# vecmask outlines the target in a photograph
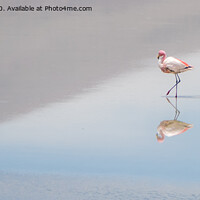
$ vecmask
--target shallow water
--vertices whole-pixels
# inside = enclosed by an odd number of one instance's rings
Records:
[[[55,198],[84,199],[157,199],[161,198],[165,199],[198,198],[200,184],[199,161],[199,109],[200,91],[198,87],[200,70],[199,51],[199,7],[185,1],[184,7],[188,12],[175,12],[174,8],[164,2],[154,1],[151,5],[145,1],[141,4],[133,1],[127,1],[129,8],[122,6],[119,1],[115,6],[111,2],[104,10],[105,2],[92,3],[96,10],[91,13],[67,14],[4,14],[0,20],[4,29],[0,30],[2,38],[0,83],[1,88],[0,105],[1,114],[0,119],[0,164],[1,186],[0,197],[4,199],[12,199],[17,196],[21,199]],[[174,96],[174,90],[167,100],[165,96],[166,92],[175,82],[174,76],[162,73],[158,67],[156,58],[157,52],[160,48],[164,48],[169,53],[195,66],[194,70],[180,75],[182,81],[178,87],[178,95],[177,102]],[[165,137],[163,144],[158,142],[156,138],[157,128],[162,120],[174,120],[174,118],[180,121],[193,124],[193,128],[173,137]],[[156,8],[163,6],[171,11],[173,15],[162,16],[162,11]],[[187,23],[192,29],[185,30]],[[29,191],[24,189],[28,183]],[[173,1],[173,5],[177,5],[178,1]],[[67,184],[69,189],[64,190]],[[161,37],[161,33],[166,36]],[[59,189],[55,186],[59,184]],[[50,191],[54,191],[54,195]]]
[[[1,170],[5,173],[10,172],[24,174],[41,174],[35,176],[42,178],[42,174],[62,174],[64,176],[75,175],[75,179],[80,176],[85,175],[85,184],[96,180],[94,175],[99,175],[102,179],[107,177],[118,177],[114,182],[117,184],[121,182],[121,177],[125,179],[130,188],[134,186],[138,181],[143,182],[142,180],[154,180],[147,183],[150,188],[146,187],[143,191],[152,190],[152,185],[157,183],[173,185],[176,188],[185,188],[186,196],[192,193],[192,189],[199,186],[200,181],[199,168],[200,162],[198,158],[199,150],[199,137],[198,133],[199,125],[199,100],[197,84],[199,70],[197,69],[181,76],[183,81],[180,85],[179,90],[180,97],[177,98],[177,108],[180,112],[178,120],[193,124],[194,127],[179,135],[171,137],[165,137],[164,143],[158,143],[156,139],[157,128],[161,121],[166,120],[173,120],[175,116],[175,108],[162,96],[169,85],[170,79],[162,74],[158,68],[152,69],[143,67],[146,70],[136,73],[133,71],[111,79],[69,100],[48,105],[44,107],[1,124],[0,129],[1,134],[0,149]],[[141,75],[147,84],[142,84],[138,85]],[[172,97],[168,97],[172,104],[176,105],[176,99]],[[162,194],[164,199],[165,193],[170,191],[167,187]],[[161,194],[156,186],[156,195]],[[102,180],[101,184],[108,184],[107,182]],[[198,195],[198,189],[193,194]],[[189,84],[194,86],[190,89]],[[111,178],[108,181],[112,181],[115,179]],[[51,180],[55,180],[54,175]],[[77,187],[81,183],[77,182]],[[71,195],[76,196],[76,192]],[[177,194],[176,198],[181,197]],[[65,184],[68,184],[67,178]],[[197,62],[194,66],[198,66]]]

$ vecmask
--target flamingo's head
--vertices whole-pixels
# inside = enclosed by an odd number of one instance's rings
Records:
[[[158,58],[159,59],[161,57],[166,57],[166,52],[164,50],[160,50],[158,53],[157,59]]]
[[[164,134],[158,134],[157,132],[156,136],[157,140],[159,143],[163,143],[164,141],[164,137],[165,139]]]

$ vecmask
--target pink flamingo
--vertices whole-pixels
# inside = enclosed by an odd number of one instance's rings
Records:
[[[193,125],[180,121],[177,120],[179,116],[180,112],[177,108],[177,97],[176,99],[176,103],[174,106],[168,98],[166,98],[169,104],[175,109],[175,113],[174,120],[164,120],[161,122],[160,123],[157,129],[157,135],[156,133],[157,141],[161,143],[164,141],[165,137],[165,136],[169,137],[181,134],[182,133],[193,127]]]
[[[166,95],[168,95],[175,86],[176,88],[176,96],[175,96],[177,99],[177,85],[181,82],[180,78],[178,74],[182,72],[184,72],[193,69],[193,67],[188,65],[187,63],[183,62],[183,61],[173,57],[167,57],[166,59],[166,52],[162,50],[161,49],[158,53],[158,57],[157,58],[159,59],[158,64],[161,70],[165,73],[170,73],[175,74],[176,84],[173,86],[171,88],[167,93]]]
[[[176,120],[165,120],[161,122],[157,129],[158,133],[156,134],[157,140],[158,142],[162,143],[164,140],[165,136],[167,136],[169,137],[177,135],[182,133],[193,127],[193,126],[194,125],[190,124]]]

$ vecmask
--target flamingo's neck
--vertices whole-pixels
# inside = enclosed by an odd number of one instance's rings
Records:
[[[166,54],[164,54],[164,55],[159,57],[158,64],[160,69],[163,71],[162,69],[163,67],[163,63],[166,57]]]
[[[164,141],[165,137],[164,132],[163,134],[162,130],[159,130],[159,134],[157,136],[157,141],[161,143]]]
[[[164,64],[163,63],[166,58],[166,54],[162,55],[164,56],[160,56],[159,61],[160,64]]]

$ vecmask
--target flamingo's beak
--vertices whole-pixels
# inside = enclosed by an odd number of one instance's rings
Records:
[[[160,137],[159,136],[158,132],[157,134],[156,132],[156,138]]]
[[[158,54],[157,58],[158,60],[160,56]]]

